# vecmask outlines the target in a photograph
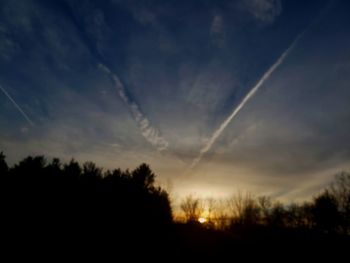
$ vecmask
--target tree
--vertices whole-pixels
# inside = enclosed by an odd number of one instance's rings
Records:
[[[335,180],[332,184],[330,188],[330,193],[333,195],[337,202],[339,211],[341,216],[341,228],[343,233],[346,234],[350,234],[350,173],[346,172],[341,172],[335,175]]]
[[[74,159],[70,159],[72,160],[67,164],[64,165],[63,171],[66,176],[71,178],[72,180],[73,178],[78,179],[81,175],[82,171],[81,167],[78,162],[77,163]]]
[[[270,215],[268,221],[271,226],[278,227],[285,227],[285,223],[286,211],[282,203],[278,202],[277,202],[273,204]]]
[[[200,199],[196,198],[195,198],[191,195],[189,195],[183,200],[180,206],[182,211],[184,212],[185,218],[187,222],[197,222],[203,212],[203,205]]]
[[[18,165],[15,165],[15,169],[17,169],[29,172],[38,172],[43,170],[43,169],[46,165],[46,158],[45,160],[44,156],[38,156],[32,157],[30,156],[20,161]]]
[[[250,225],[257,224],[260,220],[260,211],[259,207],[257,203],[251,194],[247,192],[245,195],[241,192],[238,192],[237,194],[233,196],[228,200],[228,204],[230,208],[233,218],[233,223],[237,224],[246,225]]]
[[[88,178],[101,178],[102,176],[102,169],[97,167],[95,163],[91,162],[85,162],[83,165],[83,175]]]
[[[49,174],[53,176],[60,176],[62,171],[61,168],[62,168],[62,164],[60,160],[57,158],[53,158],[53,160],[47,165],[46,169]]]
[[[340,221],[340,214],[338,211],[338,204],[336,198],[326,189],[321,195],[317,196],[314,200],[314,204],[312,209],[313,219],[317,229],[323,232],[329,233],[336,231],[339,225]]]
[[[150,190],[153,186],[155,179],[155,175],[147,164],[143,163],[133,171],[132,172],[131,174],[133,182],[140,187]]]
[[[172,209],[170,203],[169,196],[167,192],[159,187],[156,188],[155,187],[151,194],[157,201],[155,205],[155,213],[154,213],[157,220],[156,224],[157,223],[171,223],[173,219],[172,216]]]
[[[272,204],[271,198],[268,196],[262,196],[258,197],[258,204],[260,208],[260,210],[262,214],[262,220],[266,225],[267,221],[268,217],[269,217]]]
[[[225,230],[226,229],[229,227],[230,223],[229,213],[226,200],[224,200],[220,199],[222,200],[217,200],[216,205],[215,214],[214,212],[215,221],[215,225],[217,229]]]
[[[0,176],[5,175],[7,173],[8,169],[8,168],[7,164],[5,160],[6,156],[2,153],[4,152],[0,152]]]
[[[291,203],[293,204],[288,205],[286,211],[286,223],[288,227],[297,228],[304,227],[306,224],[305,216],[306,216],[304,208],[304,206],[296,203]]]
[[[216,201],[214,198],[207,198],[206,201],[207,212],[208,212],[207,216],[208,224],[212,225],[214,222],[213,223],[214,217],[214,215],[216,211],[217,206],[216,205],[217,202]]]
[[[350,209],[349,196],[350,198],[350,173],[345,172],[341,172],[335,175],[335,180],[332,184],[330,188],[330,194],[332,194],[336,199],[338,203],[340,211],[345,211]]]

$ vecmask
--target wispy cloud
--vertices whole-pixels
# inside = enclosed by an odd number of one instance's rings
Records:
[[[223,47],[225,44],[225,33],[223,19],[222,15],[217,14],[213,16],[213,17],[210,28],[210,33],[212,40],[215,45],[219,47]]]
[[[215,15],[213,18],[210,30],[211,35],[212,34],[221,34],[223,30],[223,21],[222,16],[218,15]]]
[[[118,76],[111,72],[111,70],[106,66],[100,63],[99,66],[103,71],[109,75],[114,82],[116,88],[120,97],[124,103],[128,106],[132,114],[134,119],[139,126],[141,133],[146,139],[149,142],[160,151],[167,149],[169,144],[160,134],[160,133],[157,129],[153,127],[147,117],[144,116],[138,105],[129,98],[127,94],[124,86],[120,80]]]
[[[213,134],[200,151],[199,155],[194,159],[188,169],[189,170],[193,169],[201,160],[206,153],[210,150],[213,145],[222,133],[234,118],[246,104],[256,93],[259,89],[265,82],[282,63],[292,50],[303,35],[305,31],[304,31],[298,35],[292,43],[282,54],[277,60],[267,71],[253,87],[243,99],[240,103],[224,121],[219,127]]]
[[[34,123],[28,116],[15,100],[11,97],[7,91],[0,85],[0,88],[1,90],[5,95],[12,103],[15,107],[21,114],[25,119],[31,126],[34,126]]]
[[[282,11],[282,5],[280,0],[244,0],[243,3],[244,8],[257,20],[268,24],[274,22],[275,18],[280,15]]]

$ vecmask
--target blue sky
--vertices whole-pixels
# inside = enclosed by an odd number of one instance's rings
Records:
[[[73,157],[82,161],[91,160],[104,167],[132,168],[142,162],[148,162],[159,176],[159,180],[165,185],[172,185],[173,194],[180,197],[189,193],[207,196],[226,196],[239,189],[275,196],[284,200],[302,200],[310,197],[331,180],[335,172],[350,169],[350,47],[350,6],[348,1],[317,1],[247,0],[225,1],[155,1],[107,0],[103,1],[35,0],[18,1],[2,0],[0,7],[0,149],[6,153],[9,162],[14,162],[29,154],[42,154],[67,160]],[[287,54],[254,94],[211,143],[214,134],[241,103],[252,89],[280,58],[282,54]],[[198,161],[193,164],[208,143],[209,145]]]

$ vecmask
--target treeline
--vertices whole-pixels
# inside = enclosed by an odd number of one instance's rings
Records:
[[[156,186],[155,175],[147,164],[143,164],[131,171],[118,169],[105,171],[91,162],[81,164],[74,160],[64,164],[57,158],[48,161],[44,156],[28,157],[9,167],[5,159],[5,155],[0,153],[0,209],[1,213],[0,240],[2,244],[13,244],[16,252],[20,248],[27,247],[39,249],[39,253],[46,249],[56,248],[55,254],[61,254],[64,246],[76,248],[83,247],[83,252],[93,251],[98,247],[108,248],[130,258],[137,257],[152,258],[156,255],[172,255],[182,260],[183,255],[204,256],[229,255],[234,250],[236,254],[242,253],[245,242],[256,243],[255,249],[276,240],[275,245],[281,243],[297,244],[301,247],[311,244],[318,244],[319,240],[326,239],[326,244],[348,245],[350,230],[350,173],[341,173],[336,176],[334,183],[308,203],[284,205],[267,197],[255,197],[250,194],[239,193],[226,201],[211,199],[203,200],[189,196],[180,205],[186,222],[180,223],[174,219],[168,193],[160,187]]]
[[[334,181],[330,186],[314,197],[311,201],[300,204],[294,203],[286,205],[274,200],[267,196],[254,197],[254,194],[239,192],[226,200],[204,199],[196,198],[192,196],[187,196],[180,205],[183,215],[182,219],[189,223],[199,223],[201,220],[203,225],[209,228],[219,229],[227,231],[233,230],[234,231],[245,229],[249,230],[262,228],[279,229],[290,229],[308,231],[314,231],[319,233],[349,235],[350,233],[350,173],[342,172],[335,175]]]
[[[102,243],[106,244],[125,243],[131,242],[135,244],[156,234],[160,240],[165,239],[164,235],[173,221],[170,203],[167,192],[155,185],[155,175],[147,164],[142,164],[132,171],[116,169],[104,171],[91,162],[87,162],[82,165],[73,159],[67,163],[62,163],[56,158],[49,162],[43,156],[27,157],[11,167],[7,165],[4,154],[0,153],[0,185],[1,237],[7,243],[12,241],[16,243],[26,238],[30,239],[29,244],[38,241],[56,242],[62,238],[62,244]]]

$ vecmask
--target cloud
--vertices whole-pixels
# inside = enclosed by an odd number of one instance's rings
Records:
[[[160,151],[166,150],[170,144],[160,135],[160,132],[151,125],[149,120],[144,115],[139,108],[139,107],[135,102],[131,101],[129,97],[126,93],[125,87],[121,82],[119,78],[107,67],[105,65],[99,64],[99,66],[103,71],[109,75],[114,82],[116,88],[120,97],[124,103],[128,106],[132,114],[134,119],[138,124],[141,132],[144,137],[149,142]]]
[[[133,10],[132,8],[133,17],[140,23],[145,26],[150,25],[155,27],[159,27],[158,21],[157,20],[156,15],[149,10],[148,9],[134,8]]]
[[[233,76],[234,74],[226,69],[222,63],[215,61],[213,61],[202,67],[195,72],[193,69],[188,69],[189,73],[184,74],[181,80],[186,92],[184,100],[200,111],[204,114],[213,114],[220,109],[229,95],[236,86],[238,81]]]
[[[282,10],[282,4],[280,0],[242,0],[242,7],[251,15],[257,20],[263,23],[269,24],[274,22],[275,19],[281,14]]]
[[[222,34],[223,30],[223,19],[221,15],[215,15],[213,18],[210,29],[210,33],[213,34]]]
[[[12,58],[20,49],[19,45],[16,43],[10,38],[5,35],[5,32],[2,31],[1,24],[0,27],[0,36],[1,40],[0,45],[0,59],[2,59],[6,61],[10,61]]]
[[[217,14],[213,16],[213,17],[210,28],[210,35],[214,44],[215,45],[220,48],[224,47],[226,42],[225,39],[225,33],[223,19],[222,15]]]

